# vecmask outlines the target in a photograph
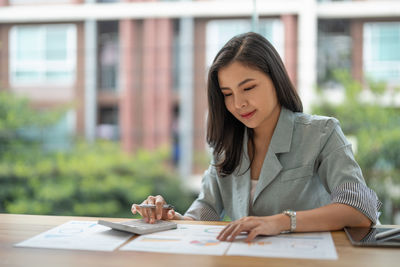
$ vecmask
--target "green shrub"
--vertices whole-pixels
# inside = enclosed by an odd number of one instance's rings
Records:
[[[122,153],[118,143],[102,142],[91,145],[83,143],[78,143],[67,150],[64,145],[61,151],[49,150],[46,146],[46,138],[52,137],[47,128],[54,126],[65,113],[68,107],[59,108],[55,110],[36,110],[30,107],[29,100],[6,92],[0,92],[0,212],[17,213],[67,215],[131,217],[130,207],[132,203],[141,203],[147,196],[160,194],[180,212],[185,212],[192,200],[181,186],[178,176],[166,163],[169,153],[165,148],[154,152],[140,151],[131,156]]]
[[[130,207],[132,203],[140,203],[149,195],[162,194],[167,201],[175,206],[177,211],[184,212],[193,200],[183,189],[177,175],[166,163],[169,151],[161,149],[155,152],[150,152],[142,150],[131,156],[122,153],[118,144],[107,142],[101,142],[93,145],[81,143],[69,151],[59,152],[39,153],[36,148],[32,148],[32,154],[41,155],[33,159],[28,153],[26,156],[20,155],[16,158],[4,160],[0,163],[0,212],[18,213],[66,215],[117,217],[131,217]]]
[[[34,137],[35,133],[57,122],[64,113],[67,107],[60,108],[50,111],[36,110],[31,107],[28,99],[26,98],[19,97],[8,92],[0,90],[0,161],[9,158],[14,158],[21,154],[29,155],[33,158],[38,157],[31,148],[40,147],[40,142]],[[36,154],[39,150],[35,150]]]

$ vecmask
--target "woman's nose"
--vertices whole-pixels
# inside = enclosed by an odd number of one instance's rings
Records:
[[[238,110],[239,109],[246,107],[247,103],[247,101],[243,96],[237,95],[235,98],[235,106]]]

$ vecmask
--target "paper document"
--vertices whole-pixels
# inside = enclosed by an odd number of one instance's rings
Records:
[[[246,237],[245,235],[241,236],[234,242],[221,242],[216,239],[217,235],[224,227],[220,226],[180,224],[179,224],[177,229],[140,236],[124,246],[119,250],[126,250],[171,253],[196,254],[213,255],[233,255],[244,256],[267,257],[295,258],[312,259],[327,259],[332,260],[337,259],[337,254],[330,232],[314,233],[297,233],[266,237],[257,237],[254,241],[249,243],[243,241]]]
[[[230,244],[229,242],[221,242],[216,239],[216,237],[220,231],[225,227],[221,226],[200,225],[179,224],[177,229],[154,233],[140,236],[124,246],[119,250],[126,250],[170,253],[193,254],[216,255],[224,255]]]
[[[108,251],[112,251],[129,239],[133,234],[112,230],[108,227],[98,225],[96,221],[70,221],[58,226],[15,245],[17,247],[49,248],[60,249],[89,250]]]
[[[239,241],[233,242],[226,255],[237,255],[245,256],[266,257],[294,258],[311,259],[326,259],[337,260],[337,254],[330,232],[323,232],[321,233],[301,233],[289,234],[267,237],[258,237],[250,243]]]

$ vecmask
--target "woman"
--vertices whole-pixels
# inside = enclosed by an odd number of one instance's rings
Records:
[[[207,137],[207,141],[213,149],[213,162],[203,176],[201,192],[183,217],[173,210],[161,209],[166,202],[161,196],[149,196],[143,203],[156,205],[156,209],[145,209],[132,204],[132,213],[138,212],[151,224],[157,219],[220,220],[227,214],[233,221],[223,229],[217,238],[222,241],[233,241],[240,232],[249,232],[246,241],[251,241],[258,235],[274,235],[284,232],[329,231],[341,229],[346,226],[369,226],[377,222],[377,211],[381,204],[373,191],[366,186],[360,169],[354,158],[351,148],[342,131],[337,120],[333,118],[309,115],[302,113],[302,103],[288,76],[280,57],[271,44],[261,35],[254,33],[246,33],[232,38],[217,54],[209,71],[208,80],[208,105],[209,111]]]

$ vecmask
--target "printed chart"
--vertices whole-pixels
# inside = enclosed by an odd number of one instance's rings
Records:
[[[326,232],[320,233],[300,233],[266,237],[258,237],[252,242],[243,242],[244,236],[240,237],[234,242],[220,242],[215,238],[224,226],[192,225],[185,224],[179,225],[177,229],[146,235],[142,235],[119,249],[124,250],[188,254],[223,255],[266,257],[321,259],[332,260],[337,259],[337,253],[330,233]]]
[[[178,224],[178,228],[176,229],[140,236],[120,249],[121,250],[127,250],[140,251],[155,252],[172,253],[191,254],[220,255],[224,255],[230,244],[227,242],[221,242],[216,239],[217,234],[223,229],[223,226],[190,225],[185,224],[181,225]]]
[[[252,243],[240,242],[233,242],[228,251],[227,250],[227,255],[236,255],[246,256],[267,257],[295,258],[314,259],[337,259],[337,255],[335,247],[331,237],[331,234],[327,232],[321,233],[300,233],[266,237],[257,237]]]
[[[15,245],[17,247],[53,248],[58,249],[90,250],[103,251],[112,251],[129,239],[132,235],[132,234],[116,231],[104,226],[98,224],[94,221],[70,221],[63,224]]]
[[[242,256],[296,258],[311,259],[324,259],[328,260],[337,259],[337,254],[330,232],[314,233],[300,233],[258,237],[252,242],[244,242],[245,235],[240,236],[233,242],[221,242],[215,238],[224,226],[177,224],[179,228],[140,236],[123,246],[120,250],[131,251],[189,254],[210,255],[229,255]],[[93,221],[70,221],[31,238],[15,245],[17,247],[51,248],[59,249],[111,251],[116,249],[130,238],[133,234],[112,230]]]

